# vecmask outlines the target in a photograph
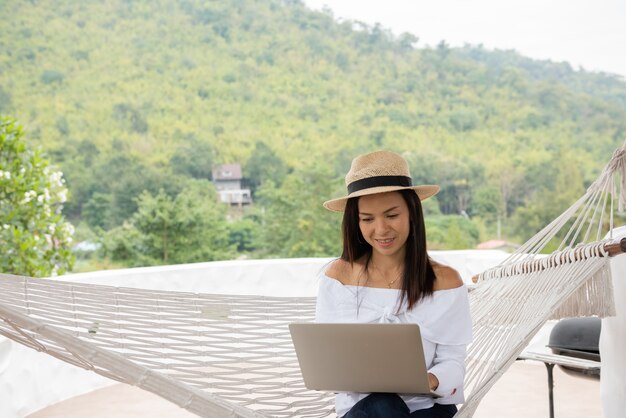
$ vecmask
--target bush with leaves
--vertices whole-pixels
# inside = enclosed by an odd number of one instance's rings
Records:
[[[21,127],[12,119],[0,117],[0,272],[40,277],[61,274],[72,269],[74,258],[70,249],[74,227],[61,216],[62,207],[67,198],[68,191],[65,186],[62,172],[53,170],[45,156],[38,150],[30,149],[24,141]]]
[[[296,171],[286,176],[281,187],[277,187],[272,181],[268,181],[259,188],[257,203],[261,208],[261,224],[256,245],[257,255],[264,257],[326,257],[339,255],[341,248],[341,215],[330,212],[322,207],[322,203],[334,190],[336,182],[329,168],[320,163]]]
[[[427,241],[429,250],[446,250],[474,248],[479,243],[479,231],[477,227],[471,220],[459,215],[436,215],[425,217],[425,223],[427,234]]]
[[[190,180],[182,191],[173,198],[162,190],[155,195],[145,190],[137,199],[138,209],[127,222],[107,233],[103,241],[104,254],[115,261],[121,261],[133,266],[144,265],[175,264],[219,260],[233,258],[236,252],[235,245],[229,243],[229,233],[226,218],[226,207],[218,201],[216,193],[210,181]]]

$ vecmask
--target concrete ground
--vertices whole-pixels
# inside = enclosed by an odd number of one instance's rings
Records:
[[[145,416],[153,418],[179,418],[196,416],[149,392],[125,384],[116,384],[111,386],[52,405],[28,416],[28,418],[127,418]],[[479,418],[505,417],[514,418],[549,418],[549,410],[546,367],[541,363],[526,361],[518,361],[508,370],[483,400],[474,417]],[[557,367],[554,371],[554,388],[555,418],[600,418],[602,414],[600,398],[600,385],[598,380],[591,380],[567,375]]]

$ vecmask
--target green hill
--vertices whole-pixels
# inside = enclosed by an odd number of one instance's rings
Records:
[[[322,221],[336,229],[339,219],[323,212],[308,213],[302,205],[312,205],[343,191],[342,177],[355,154],[382,147],[406,153],[416,180],[443,185],[437,202],[428,208],[433,216],[469,214],[474,226],[466,226],[466,218],[446,217],[448,228],[461,228],[469,246],[494,235],[497,217],[503,222],[506,237],[523,240],[558,213],[584,190],[613,151],[626,137],[626,82],[617,76],[573,70],[568,64],[529,60],[513,51],[490,51],[479,47],[449,48],[444,42],[435,48],[420,48],[416,35],[394,35],[384,28],[348,21],[339,22],[327,14],[306,9],[299,1],[251,0],[195,1],[190,0],[88,1],[6,1],[0,2],[0,105],[0,113],[19,119],[32,143],[40,145],[65,174],[73,197],[65,212],[71,220],[107,230],[119,225],[137,210],[136,197],[144,190],[178,195],[188,178],[209,178],[212,163],[240,162],[270,218],[283,193],[299,194],[308,187],[317,192],[293,207],[294,245],[302,238],[300,226]],[[264,255],[313,255],[333,253],[335,245],[312,243],[311,247],[289,252],[269,251]]]

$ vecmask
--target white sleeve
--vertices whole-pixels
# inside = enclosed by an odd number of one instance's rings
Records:
[[[433,365],[428,371],[435,375],[439,381],[439,385],[436,391],[445,397],[449,397],[455,395],[454,398],[463,397],[463,388],[465,373],[465,360],[467,348],[466,344],[458,345],[449,345],[437,344],[435,351],[435,356],[433,361]]]
[[[472,340],[472,322],[470,313],[468,296],[466,287],[463,286],[438,294],[437,305],[430,308],[420,324],[423,337],[436,344],[434,356],[429,372],[436,376],[439,381],[439,385],[436,391],[444,397],[435,402],[444,404],[464,403],[464,394],[465,364],[467,349]]]
[[[327,281],[322,281],[318,289],[318,293],[316,303],[315,322],[320,322],[325,323],[334,322],[333,319],[337,320],[334,312],[336,309],[335,304],[336,306],[335,298],[332,291],[329,287]]]
[[[326,319],[329,315],[329,311],[328,307],[329,305],[328,298],[323,295],[320,295],[318,291],[317,301],[316,301],[315,322],[330,322]]]

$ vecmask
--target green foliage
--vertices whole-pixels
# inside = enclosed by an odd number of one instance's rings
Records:
[[[480,119],[479,115],[474,111],[470,109],[461,109],[453,112],[450,116],[450,123],[456,130],[461,131],[466,131],[474,129],[479,125]]]
[[[41,80],[44,84],[61,83],[62,83],[65,77],[63,73],[59,71],[55,70],[45,70],[41,75]]]
[[[11,95],[0,86],[0,114],[8,112],[12,105]]]
[[[261,208],[261,224],[256,245],[259,255],[266,257],[311,257],[336,255],[340,248],[340,217],[336,214],[331,213],[322,207],[319,196],[328,196],[335,184],[328,168],[320,164],[295,171],[287,176],[280,188],[270,181],[263,184],[257,192],[258,204]]]
[[[476,189],[472,197],[472,211],[480,215],[487,220],[492,222],[496,220],[499,214],[501,215],[499,202],[501,202],[500,190],[492,186],[483,186]]]
[[[529,233],[536,233],[558,216],[584,194],[585,188],[579,162],[577,158],[569,153],[563,152],[553,168],[554,175],[550,180],[549,187],[535,192],[536,196],[528,205],[518,208],[511,220],[514,233],[519,237]]]
[[[125,262],[131,265],[175,264],[226,259],[231,258],[235,251],[229,240],[228,230],[225,215],[225,206],[217,202],[217,196],[211,184],[206,181],[190,180],[182,191],[174,199],[161,189],[156,196],[144,190],[137,199],[138,209],[126,223],[108,232],[104,239],[104,253],[113,260]]]
[[[284,162],[276,154],[272,149],[262,142],[257,142],[250,158],[247,162],[244,169],[244,175],[247,179],[248,184],[253,192],[256,192],[257,188],[266,182],[270,181],[279,187],[282,183],[284,178],[287,174],[288,170]]]
[[[128,131],[136,133],[146,133],[148,130],[148,125],[145,119],[139,110],[136,109],[132,106],[125,103],[117,104],[113,107],[113,118],[121,122],[121,126],[124,126]]]
[[[116,230],[121,241],[124,228],[136,228],[133,219],[142,192],[174,201],[189,178],[209,179],[213,163],[241,163],[257,202],[245,224],[231,223],[226,233],[229,244],[255,256],[332,255],[338,250],[338,220],[320,209],[320,202],[345,192],[340,180],[356,155],[382,147],[406,154],[415,183],[440,184],[442,190],[437,199],[425,204],[428,216],[469,214],[472,220],[446,221],[462,232],[457,244],[437,238],[437,245],[458,246],[492,238],[499,218],[505,239],[523,241],[574,198],[574,193],[594,179],[602,165],[626,137],[626,82],[615,76],[574,70],[566,63],[530,60],[513,51],[492,51],[479,47],[452,48],[443,41],[434,48],[417,46],[418,40],[413,34],[395,35],[382,26],[335,20],[331,13],[310,11],[299,0],[226,0],[218,2],[155,0],[88,2],[61,0],[54,7],[18,0],[0,3],[0,15],[21,16],[0,32],[0,57],[0,111],[10,111],[32,128],[29,139],[41,146],[64,173],[73,199],[64,206],[64,214],[76,224],[83,220],[91,230]],[[575,188],[558,178],[565,149],[576,156]],[[478,239],[465,237],[465,223],[473,223],[483,233]],[[119,260],[138,250],[121,246]],[[154,253],[140,262],[164,262]]]
[[[443,155],[437,152],[425,152],[421,153],[409,153],[407,157],[415,183],[430,184],[437,184],[442,188],[436,197],[442,213],[449,214],[461,214],[470,210],[471,190],[474,182],[481,182],[483,177],[483,169],[477,162],[463,160],[457,160],[450,156]]]
[[[448,250],[474,248],[479,242],[479,232],[477,227],[470,220],[460,216],[431,216],[425,218],[426,226],[428,247],[432,250],[444,249]]]
[[[102,252],[105,257],[128,266],[137,266],[159,264],[157,260],[146,260],[146,257],[141,257],[142,253],[142,237],[140,232],[135,227],[128,223],[124,224],[108,231],[102,240]]]
[[[250,218],[243,218],[234,222],[228,226],[229,236],[229,244],[235,246],[238,253],[248,253],[253,252],[256,248],[255,243],[259,228],[259,224]]]
[[[69,135],[70,131],[68,123],[66,118],[62,117],[57,120],[56,126],[58,130],[61,135],[65,136]]]
[[[60,213],[67,196],[62,173],[53,170],[45,156],[38,150],[31,150],[24,141],[22,129],[11,119],[0,116],[0,255],[0,272],[39,277],[61,274],[71,269],[74,258],[69,250],[72,239],[73,229],[72,225],[66,222]]]
[[[95,192],[87,203],[83,206],[82,217],[87,223],[87,224],[93,228],[99,228],[105,230],[109,229],[116,224],[111,219],[112,214],[113,200],[112,195],[98,192]]]
[[[200,141],[191,136],[187,145],[177,148],[170,160],[170,166],[174,173],[198,179],[212,179],[212,169],[214,158],[214,150],[210,143]]]
[[[78,149],[78,154],[66,165],[73,168],[68,176],[68,185],[73,191],[76,201],[70,204],[66,213],[73,218],[84,218],[92,228],[100,228],[109,229],[120,225],[137,211],[137,197],[146,190],[155,195],[162,188],[168,195],[173,196],[181,191],[185,178],[173,174],[170,167],[166,166],[148,165],[137,156],[129,156],[123,148],[109,153],[98,158],[98,153],[93,151],[89,143],[83,143]]]
[[[438,201],[438,198],[439,197],[435,196],[421,202],[424,215],[426,217],[433,215],[441,215],[441,212]]]

